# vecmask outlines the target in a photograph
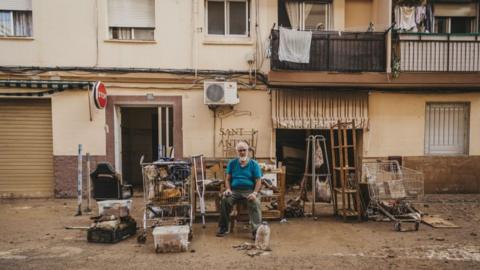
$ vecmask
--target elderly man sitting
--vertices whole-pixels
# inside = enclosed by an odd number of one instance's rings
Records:
[[[240,142],[236,145],[236,149],[238,157],[230,161],[227,166],[226,171],[227,175],[225,183],[225,189],[221,203],[221,210],[219,223],[219,227],[217,233],[217,237],[222,237],[228,233],[230,218],[230,214],[234,205],[239,202],[246,201],[250,219],[250,224],[253,240],[255,237],[256,231],[262,220],[259,193],[261,186],[261,169],[256,161],[249,158],[248,153],[249,145],[244,142]]]

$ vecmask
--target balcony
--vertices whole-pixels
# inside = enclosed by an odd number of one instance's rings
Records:
[[[279,30],[272,30],[271,37],[272,56],[271,59],[271,69],[275,71],[287,70],[300,71],[320,71],[343,72],[384,72],[386,68],[386,35],[382,32],[340,32],[331,32],[317,31],[313,32],[310,53],[310,63],[306,64],[287,62],[280,61],[278,56],[279,40]]]
[[[476,72],[480,71],[480,34],[443,34],[409,33],[399,33],[394,36],[393,44],[394,48],[393,52],[400,61],[400,71],[405,72]]]

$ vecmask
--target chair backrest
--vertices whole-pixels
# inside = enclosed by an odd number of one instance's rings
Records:
[[[93,198],[97,200],[118,199],[122,199],[121,186],[120,180],[117,176],[112,166],[107,162],[103,162],[98,164],[96,169],[90,175],[92,183],[93,189]]]

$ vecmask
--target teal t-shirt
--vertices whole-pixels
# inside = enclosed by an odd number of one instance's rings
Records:
[[[262,176],[261,170],[258,164],[255,160],[250,159],[246,165],[246,166],[242,167],[238,158],[230,161],[227,166],[226,173],[231,175],[231,188],[234,190],[253,190],[255,185],[255,181]]]

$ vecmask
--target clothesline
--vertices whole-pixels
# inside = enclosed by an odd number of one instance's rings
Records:
[[[395,27],[398,30],[418,32],[418,29],[423,27],[425,32],[431,32],[433,27],[433,11],[431,5],[427,4],[428,5],[420,5],[414,6],[408,5],[397,5],[394,7]]]
[[[297,30],[299,31],[318,32],[367,32],[367,31],[370,26],[371,25],[367,25],[363,26],[359,26],[344,28],[341,30],[332,29],[330,30],[309,30],[311,29],[303,30]],[[374,24],[373,23],[373,27],[374,31],[379,32],[383,32],[390,28],[391,25],[381,24],[382,25]],[[287,27],[280,26],[280,27],[287,28]],[[288,28],[291,29],[293,28]]]

